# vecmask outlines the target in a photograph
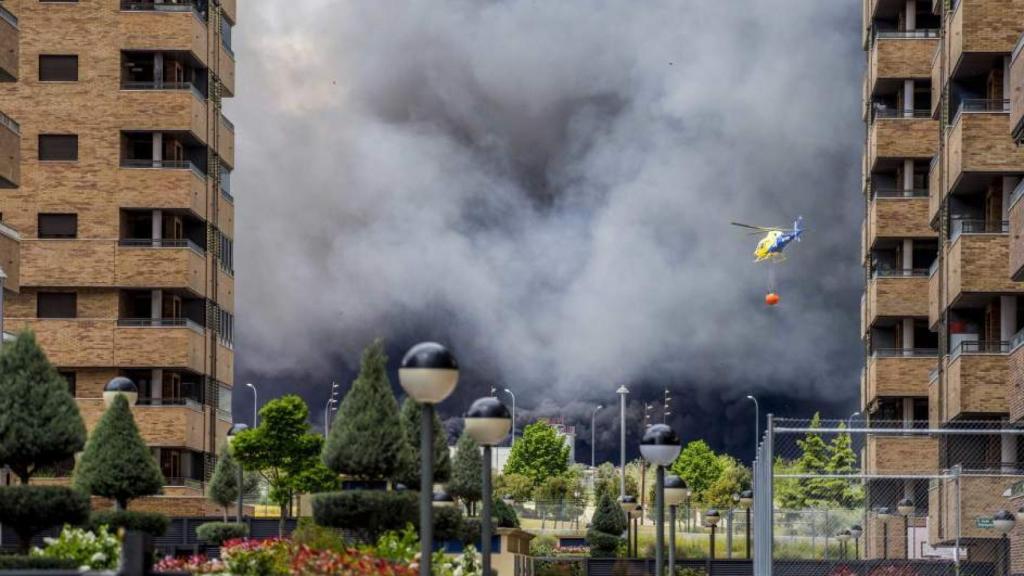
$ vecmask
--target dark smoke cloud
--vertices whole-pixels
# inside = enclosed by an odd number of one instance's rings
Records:
[[[331,378],[349,383],[361,348],[374,337],[387,337],[393,357],[419,339],[439,339],[455,349],[467,373],[448,411],[455,414],[492,385],[516,389],[521,418],[560,413],[580,426],[589,458],[589,414],[596,403],[615,405],[614,388],[627,382],[639,398],[657,399],[665,385],[677,391],[677,426],[692,432],[717,434],[719,446],[742,445],[739,434],[751,434],[745,394],[755,392],[804,410],[816,405],[842,412],[858,394],[858,341],[860,174],[859,4],[816,0],[632,1],[416,0],[264,2],[246,4],[236,36],[240,58],[238,99],[227,110],[238,125],[238,357],[240,377],[266,385],[269,396],[295,390],[322,405]],[[778,271],[779,308],[765,308],[766,267],[750,263],[753,240],[727,224],[734,219],[766,224],[788,223],[804,215],[810,232]],[[617,425],[606,408],[598,445],[617,442]],[[735,421],[728,434],[707,427]]]

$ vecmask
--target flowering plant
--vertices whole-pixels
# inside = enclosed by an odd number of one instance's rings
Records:
[[[108,531],[107,526],[100,526],[95,533],[82,529],[65,525],[58,538],[44,538],[45,548],[33,548],[31,555],[35,556],[73,560],[84,570],[107,570],[117,568],[120,552],[120,542],[117,536]]]

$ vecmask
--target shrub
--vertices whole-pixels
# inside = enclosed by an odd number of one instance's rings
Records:
[[[0,486],[0,523],[7,525],[14,531],[18,539],[20,549],[24,552],[28,551],[31,537],[42,530],[58,525],[65,524],[77,525],[83,523],[89,516],[89,498],[84,494],[71,488],[56,486],[23,485],[19,486]]]
[[[128,531],[135,531],[147,533],[155,537],[161,536],[167,531],[169,524],[168,518],[164,514],[149,512],[106,510],[94,512],[90,517],[89,526],[94,529],[100,526],[107,526],[114,531],[121,529]]]
[[[475,518],[466,518],[463,522],[461,540],[464,545],[471,545],[476,546],[480,544],[481,540],[481,527],[479,519]]]
[[[558,538],[550,534],[542,534],[530,541],[530,555],[537,557],[549,557],[554,555],[555,550],[558,546]]]
[[[375,552],[379,557],[397,563],[411,563],[419,551],[419,541],[418,536],[412,525],[408,525],[401,531],[391,531],[385,534],[377,541]]]
[[[303,545],[316,550],[323,550],[344,551],[348,547],[342,534],[337,529],[318,525],[309,518],[298,518],[297,526],[291,535],[291,540],[298,545]]]
[[[496,527],[507,528],[519,528],[519,519],[514,509],[499,498],[495,498],[492,510],[492,516],[497,519]]]
[[[31,570],[74,570],[79,568],[79,564],[75,560],[69,559],[55,558],[35,556],[11,555],[0,555],[0,570],[22,570],[26,571]]]
[[[587,542],[591,549],[591,557],[616,557],[621,539],[620,535],[626,530],[626,521],[624,513],[618,504],[607,494],[603,494],[599,501],[586,537]]]
[[[434,508],[433,513],[434,538],[438,541],[455,540],[460,538],[462,534],[463,516],[461,510],[457,507],[440,507]]]
[[[117,567],[120,555],[120,540],[104,526],[94,532],[82,529],[65,526],[57,538],[45,538],[45,548],[41,549],[37,548],[32,551],[33,557],[53,558],[72,561],[79,567],[92,570],[111,570]]]
[[[316,523],[325,526],[350,530],[364,540],[375,541],[386,532],[403,528],[408,524],[416,525],[418,513],[418,493],[409,491],[396,492],[365,490],[352,490],[314,495],[312,500],[313,516]]]
[[[208,522],[197,527],[196,532],[198,537],[202,540],[219,546],[228,540],[244,538],[249,535],[249,529],[247,525],[242,523],[218,522]]]

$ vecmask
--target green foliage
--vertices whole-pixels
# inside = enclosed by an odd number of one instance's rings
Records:
[[[826,467],[826,472],[830,474],[853,474],[857,472],[857,457],[852,448],[852,441],[849,432],[842,432],[834,436],[829,446],[829,457]],[[855,482],[840,478],[825,479],[824,496],[829,503],[845,508],[850,508],[861,505],[863,499],[863,487],[861,483]],[[840,429],[845,430],[845,423],[840,423]]]
[[[782,509],[800,509],[810,507],[821,507],[848,508],[858,506],[864,497],[861,485],[841,478],[801,478],[797,479],[778,479],[775,488],[775,500]],[[778,458],[774,464],[775,473],[828,474],[850,474],[856,471],[856,455],[852,448],[850,435],[844,431],[835,435],[830,443],[826,443],[818,432],[809,432],[798,443],[802,454],[796,459],[789,462]],[[820,429],[820,416],[816,413],[809,426],[813,429]],[[840,429],[845,429],[845,424],[840,424]]]
[[[292,558],[292,554],[286,542],[281,542],[264,545],[257,541],[251,541],[242,545],[230,547],[221,547],[221,557],[230,574],[237,576],[285,576],[291,573],[290,567]]]
[[[127,400],[124,395],[118,394],[91,434],[76,468],[74,481],[77,488],[88,494],[113,499],[121,509],[127,508],[128,500],[161,493],[165,480],[151,452],[142,439],[134,420]]]
[[[397,404],[387,374],[387,359],[382,341],[377,340],[363,351],[360,373],[342,402],[322,454],[323,462],[334,472],[364,480],[390,480],[401,481],[410,469],[412,457],[411,448],[406,439]]]
[[[819,433],[808,432],[804,439],[796,441],[802,451],[801,455],[797,460],[797,466],[800,472],[810,474],[821,474],[826,472],[829,458],[828,451],[828,446]],[[798,485],[802,488],[804,505],[818,506],[824,504],[827,500],[828,485],[826,479],[816,478],[798,479]],[[815,429],[820,429],[820,414],[816,412],[808,428]]]
[[[376,549],[376,554],[380,557],[394,562],[406,564],[411,563],[419,551],[419,541],[417,533],[412,524],[408,524],[400,531],[396,530],[388,531],[377,540]]]
[[[70,559],[62,559],[37,556],[9,555],[0,554],[0,570],[19,571],[48,570],[74,570],[80,567],[77,561]]]
[[[401,407],[401,420],[405,438],[410,450],[409,465],[401,481],[409,487],[419,486],[421,464],[420,451],[421,417],[422,407],[407,396]],[[452,462],[449,454],[447,433],[436,410],[433,414],[433,434],[434,446],[433,469],[433,483],[442,484],[449,482],[452,475]]]
[[[330,550],[338,552],[346,550],[348,546],[339,530],[332,528],[318,525],[311,518],[301,517],[290,537],[295,544],[305,546],[315,550]]]
[[[481,499],[482,489],[482,468],[484,464],[479,446],[468,434],[463,433],[457,444],[453,464],[452,477],[446,488],[448,494],[463,501],[467,508],[472,512],[474,504]]]
[[[78,568],[89,570],[112,570],[118,566],[120,554],[120,542],[116,535],[112,533],[104,526],[99,528],[94,532],[65,525],[58,538],[44,538],[45,545],[43,549],[35,548],[32,552],[32,556],[39,557],[73,561]]]
[[[312,433],[308,420],[308,407],[298,395],[287,395],[268,402],[260,411],[260,421],[257,427],[244,430],[235,436],[231,448],[235,458],[246,470],[257,471],[266,481],[270,487],[269,498],[281,508],[279,532],[283,534],[284,522],[287,517],[290,502],[296,492],[308,487],[311,473],[321,478],[323,473],[316,470],[321,466],[319,458],[323,443],[322,436]]]
[[[600,498],[585,539],[591,549],[591,557],[612,557],[616,556],[621,540],[621,534],[626,531],[627,521],[625,515],[618,503],[607,494],[603,494]]]
[[[221,522],[208,522],[198,526],[196,529],[197,536],[202,540],[213,544],[219,546],[226,541],[246,537],[249,533],[248,525],[243,523]]]
[[[492,510],[492,516],[497,519],[496,527],[509,528],[519,528],[519,523],[518,516],[512,506],[508,505],[500,498],[495,498]]]
[[[536,557],[549,557],[554,555],[555,551],[559,544],[559,540],[554,534],[540,534],[530,541],[530,555]]]
[[[726,455],[720,455],[719,459],[723,467],[719,477],[709,486],[704,495],[703,502],[707,506],[719,508],[729,508],[735,505],[732,499],[733,495],[752,488],[752,474],[750,469],[740,463],[733,457]]]
[[[531,479],[523,475],[522,474],[500,474],[494,480],[494,491],[495,495],[500,497],[511,496],[516,503],[523,503],[532,499],[534,487]]]
[[[215,467],[208,486],[207,495],[210,500],[223,508],[224,521],[227,521],[228,511],[231,507],[237,505],[239,494],[238,475],[238,466],[229,450],[222,450]],[[254,497],[258,492],[259,480],[256,474],[245,472],[243,476],[243,497]]]
[[[416,492],[406,491],[402,492],[365,490],[346,491],[317,494],[312,497],[313,518],[319,525],[350,530],[364,540],[375,541],[386,532],[401,529],[408,524],[417,525],[418,501]]]
[[[22,484],[27,484],[34,471],[65,460],[81,450],[85,443],[86,431],[75,402],[68,390],[66,381],[49,362],[30,331],[20,333],[16,340],[0,348],[0,465],[6,465],[18,476]]]
[[[169,526],[169,518],[162,514],[153,512],[105,510],[93,512],[89,519],[89,526],[94,530],[101,526],[107,526],[114,531],[120,530],[144,532],[155,537],[164,536]]]
[[[461,558],[447,555],[442,551],[436,551],[432,556],[432,576],[476,576],[480,574],[481,568],[481,557],[474,545],[470,544],[465,546]]]
[[[481,543],[481,525],[478,518],[465,518],[463,522],[463,530],[461,536],[461,542],[465,545],[475,545]]]
[[[20,550],[27,554],[31,537],[42,530],[55,526],[65,524],[77,525],[83,523],[89,516],[89,499],[87,495],[71,488],[56,486],[21,485],[17,486],[0,486],[0,524],[13,530],[17,537]]]
[[[521,438],[517,440],[512,448],[504,469],[504,474],[522,474],[530,479],[535,487],[539,486],[548,478],[564,474],[568,469],[570,448],[551,425],[538,421],[526,427]]]
[[[722,473],[726,465],[702,439],[687,444],[671,467],[672,473],[682,478],[687,484],[692,492],[695,501],[704,502],[707,491]]]
[[[463,517],[462,512],[457,506],[450,506],[446,507],[435,507],[432,514],[433,518],[434,538],[438,541],[454,540],[460,538],[463,530]]]
[[[597,468],[594,491],[595,501],[600,500],[601,496],[606,495],[610,496],[613,500],[617,500],[620,495],[620,486],[621,478],[616,468],[611,463],[605,462]],[[630,475],[626,475],[626,495],[639,496],[639,491],[636,478]]]

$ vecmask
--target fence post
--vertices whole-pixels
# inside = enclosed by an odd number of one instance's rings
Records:
[[[955,464],[951,470],[951,472],[954,477],[956,493],[954,511],[955,509],[955,537],[954,560],[956,570],[956,574],[960,574],[961,564],[960,552],[961,540],[961,468],[960,464]]]
[[[129,531],[125,533],[121,548],[121,558],[118,576],[142,576],[150,574],[153,566],[154,558],[153,540],[152,536],[146,533],[135,531]]]

